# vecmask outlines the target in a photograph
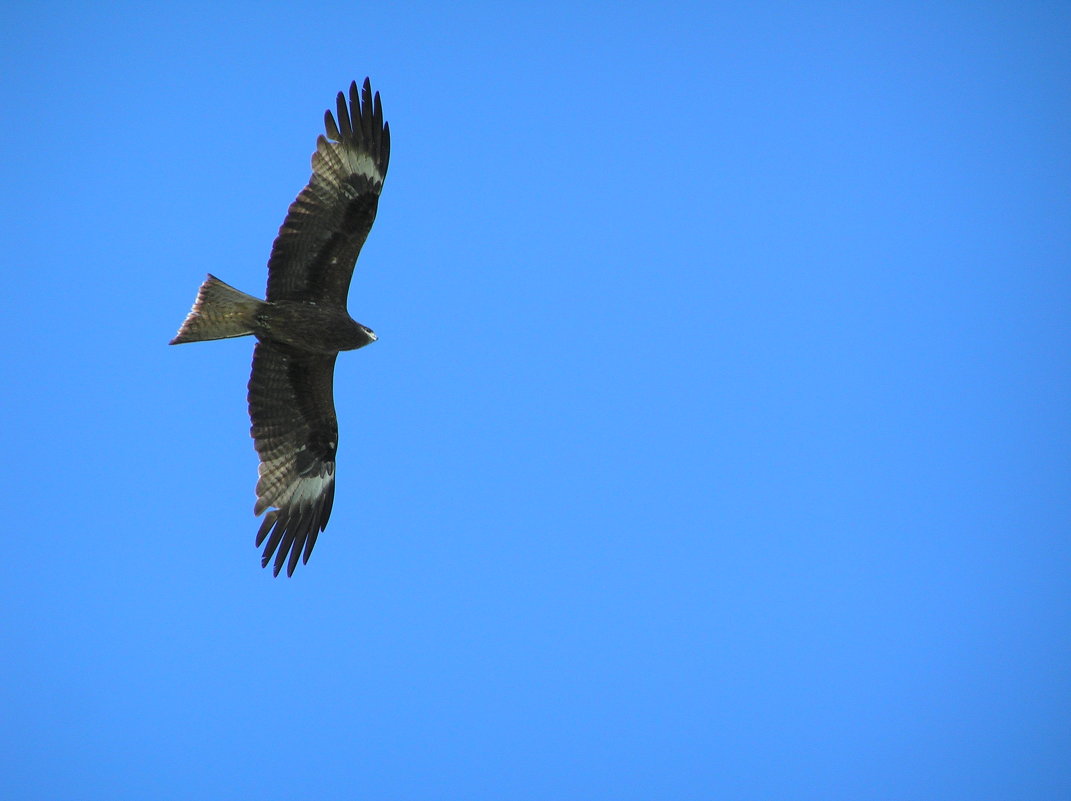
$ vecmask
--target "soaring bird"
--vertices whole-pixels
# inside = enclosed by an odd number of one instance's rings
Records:
[[[265,301],[241,292],[210,274],[200,287],[194,305],[171,344],[252,335],[256,337],[248,394],[251,433],[260,461],[254,515],[266,513],[255,539],[258,548],[263,542],[262,567],[274,560],[274,576],[285,566],[290,577],[299,559],[306,564],[320,532],[326,528],[333,504],[338,433],[333,398],[333,372],[338,352],[362,347],[378,339],[371,329],[353,320],[347,310],[347,296],[355,262],[373,224],[389,162],[390,136],[378,92],[373,95],[367,77],[360,92],[355,82],[336,98],[337,123],[330,110],[325,112],[326,136],[318,136],[310,181],[291,204],[271,250]]]

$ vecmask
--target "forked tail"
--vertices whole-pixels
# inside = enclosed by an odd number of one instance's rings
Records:
[[[188,342],[221,339],[253,334],[256,314],[263,302],[232,287],[210,274],[200,287],[195,303],[175,337],[169,344],[180,344]]]

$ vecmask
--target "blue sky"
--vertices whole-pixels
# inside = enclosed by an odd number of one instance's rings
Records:
[[[0,13],[8,299],[3,316],[8,542],[0,595],[0,796],[21,799],[1066,799],[1071,793],[1071,9],[1064,3],[762,3],[578,4],[8,4]],[[307,176],[315,138],[336,91],[368,74],[381,93],[394,138],[389,178],[350,292],[350,311],[381,340],[338,361],[339,471],[334,515],[311,560],[287,581],[260,569],[252,510],[256,468],[245,405],[250,339],[167,348],[206,271],[259,294],[274,233]]]

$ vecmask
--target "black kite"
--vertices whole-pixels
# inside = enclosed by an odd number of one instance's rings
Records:
[[[210,274],[200,287],[194,306],[171,344],[252,335],[257,337],[248,389],[251,432],[260,461],[254,514],[267,512],[255,539],[258,547],[267,539],[261,562],[264,567],[274,558],[274,575],[285,565],[291,576],[298,561],[307,562],[320,531],[326,528],[334,497],[337,424],[333,400],[333,371],[338,352],[360,348],[376,340],[374,332],[350,318],[345,304],[356,259],[373,223],[388,166],[390,146],[389,126],[384,122],[380,98],[366,78],[361,92],[351,83],[348,100],[341,91],[337,97],[337,124],[330,111],[325,112],[326,135],[318,137],[311,179],[292,204],[275,240],[269,260],[266,301],[235,290]]]

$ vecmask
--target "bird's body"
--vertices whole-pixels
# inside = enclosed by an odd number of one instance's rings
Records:
[[[256,318],[255,336],[261,340],[289,346],[305,351],[324,354],[335,354],[341,351],[354,350],[375,341],[376,337],[368,328],[352,320],[346,310],[310,302],[281,300],[264,304]]]
[[[337,353],[362,347],[376,340],[375,333],[351,318],[345,305],[354,264],[374,220],[389,160],[390,140],[378,93],[373,96],[367,78],[361,92],[351,83],[348,108],[345,95],[339,93],[337,103],[338,125],[329,110],[324,116],[328,138],[319,136],[310,182],[292,204],[271,252],[266,301],[245,294],[210,275],[200,288],[195,304],[171,344],[252,335],[257,338],[248,396],[252,436],[261,461],[254,514],[267,513],[256,537],[257,546],[266,540],[262,563],[265,567],[275,555],[274,572],[277,576],[285,563],[290,576],[299,560],[307,561],[319,532],[325,529],[333,503],[338,434],[333,401],[333,372]]]

